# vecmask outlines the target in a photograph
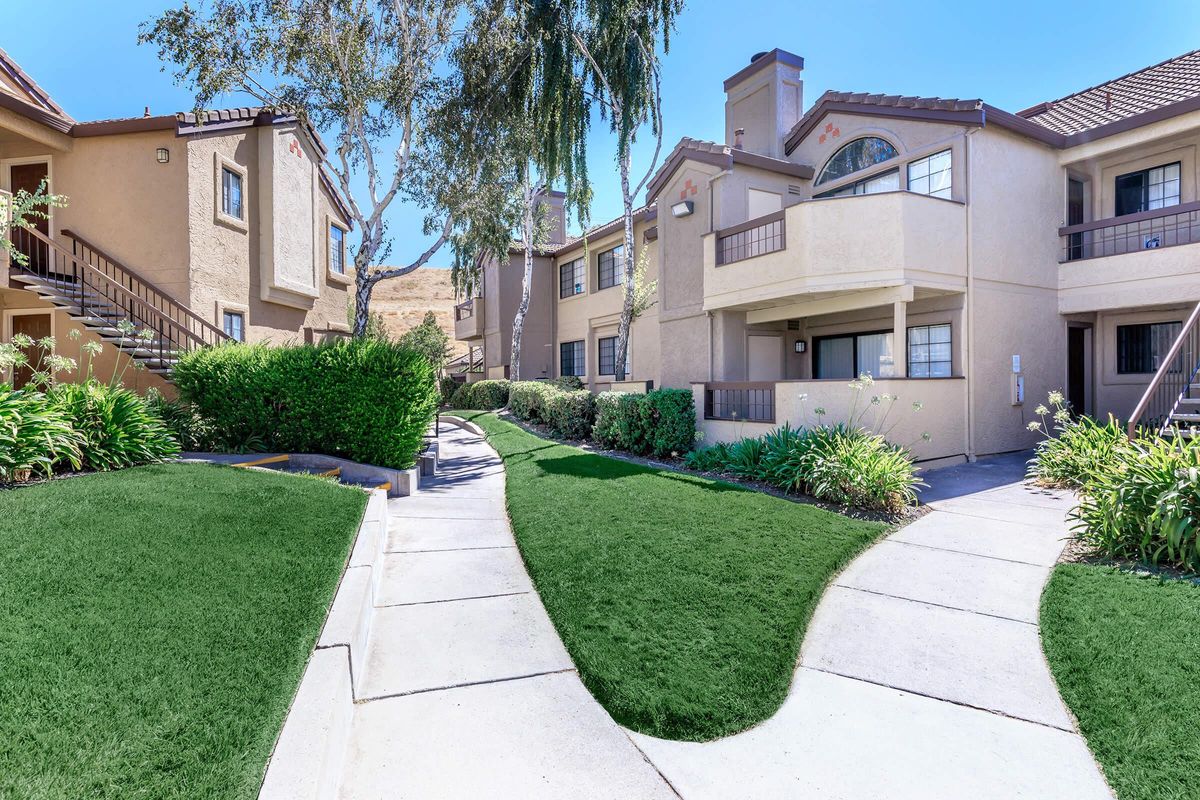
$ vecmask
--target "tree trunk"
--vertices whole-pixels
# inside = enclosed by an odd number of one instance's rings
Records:
[[[636,257],[634,250],[633,198],[630,187],[629,175],[630,169],[630,153],[627,149],[620,162],[621,183],[623,199],[624,244],[623,246],[624,270],[623,278],[624,300],[619,324],[615,355],[614,376],[616,381],[626,381],[626,369],[630,330],[633,319],[635,292],[634,284]]]
[[[520,381],[521,345],[524,319],[529,307],[534,256],[532,252],[535,238],[534,223],[534,204],[537,200],[537,194],[526,180],[524,217],[523,224],[524,268],[521,300],[514,318],[510,362],[510,380]]]
[[[353,332],[354,338],[360,338],[366,335],[369,323],[370,303],[374,282],[370,280],[366,268],[361,266],[356,269],[355,282],[355,310]]]

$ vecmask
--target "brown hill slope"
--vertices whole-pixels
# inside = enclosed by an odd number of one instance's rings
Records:
[[[451,338],[451,344],[455,354],[467,352],[465,344],[454,340],[453,307],[455,303],[449,269],[425,267],[402,277],[378,282],[373,292],[371,306],[373,312],[382,314],[389,333],[395,338],[419,324],[428,310],[435,312],[442,327]]]

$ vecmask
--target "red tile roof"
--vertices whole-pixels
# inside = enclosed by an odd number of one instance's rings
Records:
[[[1200,49],[1190,52],[1070,95],[1020,111],[1017,115],[1058,133],[1068,135],[1079,133],[1200,96]]]

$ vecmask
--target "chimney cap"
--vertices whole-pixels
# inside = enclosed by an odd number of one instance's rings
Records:
[[[752,64],[768,54],[769,51],[761,51],[751,56],[750,63]]]
[[[755,54],[748,65],[744,67],[728,79],[724,81],[723,88],[727,92],[760,70],[778,62],[785,65],[793,67],[798,70],[804,70],[804,58],[789,52],[776,48],[769,51]]]

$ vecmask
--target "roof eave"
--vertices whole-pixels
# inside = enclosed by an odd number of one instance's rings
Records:
[[[789,155],[794,151],[808,134],[830,113],[843,113],[857,115],[939,122],[979,127],[983,126],[985,116],[983,108],[971,110],[957,110],[914,108],[899,106],[885,106],[847,101],[838,101],[821,99],[811,112],[805,115],[789,133],[785,141],[785,153]]]

